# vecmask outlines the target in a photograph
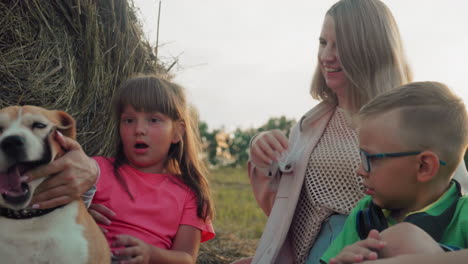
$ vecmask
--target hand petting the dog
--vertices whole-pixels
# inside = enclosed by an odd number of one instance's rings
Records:
[[[65,155],[49,164],[38,167],[26,173],[25,178],[29,182],[35,179],[51,175],[53,176],[42,182],[37,188],[31,204],[34,209],[43,209],[52,208],[66,204],[78,198],[92,187],[96,181],[98,173],[97,163],[85,154],[78,142],[72,139],[65,137],[60,133],[56,132],[55,138],[66,152]]]
[[[378,259],[377,251],[385,247],[385,242],[381,240],[380,234],[377,230],[373,229],[369,233],[368,237],[364,240],[359,241],[344,248],[337,257],[333,258],[329,261],[329,264],[342,264],[361,263],[367,260],[374,260]]]

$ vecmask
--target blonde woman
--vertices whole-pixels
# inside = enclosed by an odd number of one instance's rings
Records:
[[[327,11],[319,39],[318,61],[311,87],[311,96],[322,102],[304,115],[291,131],[289,140],[279,131],[268,131],[260,133],[252,139],[250,151],[251,157],[248,163],[248,172],[257,202],[269,217],[252,262],[257,263],[318,263],[321,255],[341,229],[346,216],[364,194],[360,177],[355,174],[360,162],[357,133],[351,122],[352,117],[362,105],[382,92],[412,81],[412,75],[407,62],[398,28],[393,16],[387,6],[379,0],[340,0]]]

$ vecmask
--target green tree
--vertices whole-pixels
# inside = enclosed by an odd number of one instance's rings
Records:
[[[249,157],[249,144],[252,137],[258,133],[262,131],[270,130],[274,129],[278,129],[284,132],[287,137],[290,130],[296,121],[293,119],[289,119],[283,116],[282,116],[278,118],[271,118],[263,125],[257,129],[252,128],[244,130],[236,129],[232,136],[232,141],[231,139],[229,150],[231,154],[235,159],[234,165],[242,165],[246,163]]]
[[[231,141],[229,145],[229,150],[235,161],[232,165],[242,165],[246,163],[249,157],[249,145],[251,138],[259,131],[253,128],[245,130],[240,130],[242,129],[237,128],[232,135]]]
[[[199,129],[201,140],[203,145],[203,149],[205,153],[207,161],[212,165],[217,165],[218,162],[216,158],[217,150],[217,146],[216,135],[219,131],[220,130],[215,130],[211,132],[209,131],[207,123],[203,121],[199,121]]]
[[[274,129],[278,129],[282,131],[288,138],[290,130],[295,123],[296,123],[296,119],[289,119],[284,116],[282,116],[278,118],[271,118],[262,126],[258,129],[259,133],[261,131],[271,130]]]

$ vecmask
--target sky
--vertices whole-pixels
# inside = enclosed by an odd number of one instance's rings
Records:
[[[284,116],[298,120],[306,111],[318,103],[308,93],[317,60],[318,41],[325,13],[337,1],[321,0],[297,0],[291,1],[267,0],[162,0],[159,30],[159,57],[170,64],[176,57],[179,64],[170,70],[175,76],[174,81],[185,87],[190,101],[198,108],[201,120],[206,121],[210,129],[223,128],[227,131],[262,126],[269,118]],[[413,71],[415,81],[437,81],[445,83],[468,103],[468,0],[383,0],[391,10],[399,26],[407,56]],[[159,0],[134,0],[146,36],[151,45],[156,45],[157,19]]]

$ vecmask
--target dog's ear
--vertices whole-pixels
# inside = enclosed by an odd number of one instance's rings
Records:
[[[76,139],[76,123],[74,119],[67,113],[62,111],[57,111],[57,115],[59,119],[60,124],[57,124],[57,130],[63,134],[65,136],[74,139]]]

